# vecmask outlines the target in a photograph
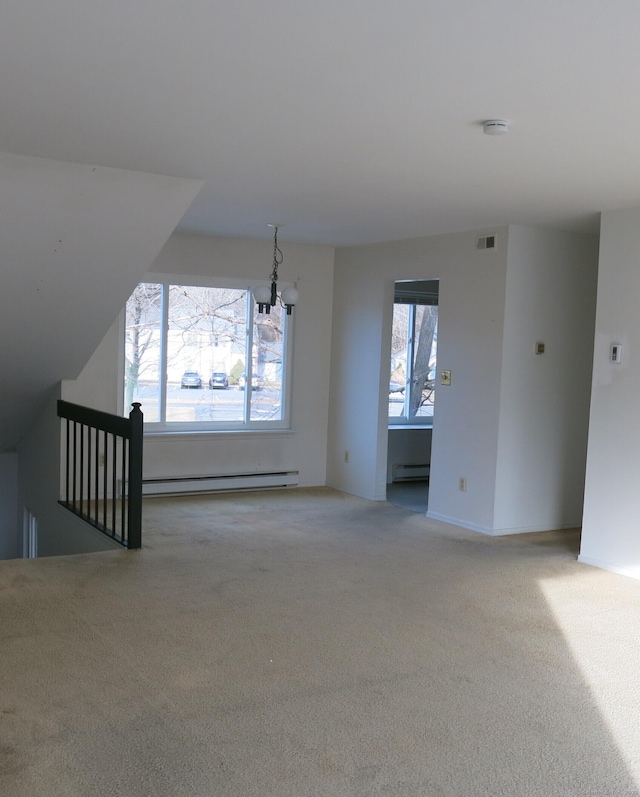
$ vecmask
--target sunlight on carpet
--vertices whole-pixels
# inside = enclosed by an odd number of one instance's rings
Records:
[[[638,619],[629,609],[625,582],[620,583],[620,577],[607,572],[588,569],[575,576],[569,584],[566,578],[540,580],[540,588],[587,685],[619,751],[638,787],[640,788],[640,743],[638,727],[640,712],[640,687],[637,668],[640,645],[638,638]],[[611,644],[612,628],[615,628],[615,648]]]

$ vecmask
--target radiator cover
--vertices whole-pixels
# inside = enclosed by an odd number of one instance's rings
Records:
[[[299,471],[285,471],[281,472],[253,473],[216,475],[189,477],[143,479],[143,495],[149,496],[156,495],[166,495],[192,493],[208,493],[222,491],[261,489],[266,488],[298,486]]]
[[[430,464],[394,464],[392,468],[392,480],[393,482],[417,479],[428,479],[430,474]]]

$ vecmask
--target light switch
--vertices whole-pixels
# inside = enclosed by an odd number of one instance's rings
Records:
[[[449,370],[443,370],[441,373],[441,385],[451,385],[451,371]]]

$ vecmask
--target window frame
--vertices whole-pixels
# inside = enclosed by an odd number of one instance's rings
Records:
[[[162,300],[159,351],[158,385],[161,386],[158,404],[159,421],[144,421],[144,432],[153,435],[234,434],[265,433],[291,430],[291,389],[295,312],[288,316],[283,310],[282,356],[281,418],[275,420],[265,419],[251,420],[251,406],[254,391],[245,389],[243,393],[243,420],[217,421],[166,421],[167,397],[167,357],[169,325],[169,293],[171,285],[199,288],[216,288],[246,291],[247,309],[245,328],[245,347],[244,351],[245,371],[249,385],[253,369],[253,352],[256,318],[259,314],[253,295],[253,289],[262,282],[258,280],[244,280],[176,274],[160,274],[148,273],[138,283],[162,285]],[[126,338],[127,312],[126,305],[122,312],[120,353],[119,357],[120,401],[123,406],[123,414],[128,415],[130,408],[124,407],[126,383]],[[294,283],[281,282],[278,286],[283,289]],[[144,403],[141,408],[144,415]]]
[[[396,305],[403,305],[410,308],[407,321],[407,345],[405,389],[403,395],[403,409],[400,415],[394,416],[387,414],[387,424],[389,429],[418,427],[423,428],[429,428],[433,427],[435,408],[435,389],[436,381],[434,377],[434,398],[433,403],[434,413],[425,415],[409,416],[410,386],[413,377],[416,343],[416,320],[417,308],[421,305],[438,307],[438,317],[436,323],[435,339],[436,351],[436,361],[433,368],[435,377],[437,373],[437,332],[439,324],[439,303],[438,299],[439,287],[439,280],[427,281],[399,281],[395,283],[394,299],[392,311],[392,319]],[[422,293],[419,287],[421,285],[435,285],[435,287]]]

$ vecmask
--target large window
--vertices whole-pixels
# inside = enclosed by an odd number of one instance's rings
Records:
[[[389,391],[389,425],[416,424],[430,425],[433,421],[435,397],[438,311],[438,281],[396,282],[393,319]]]
[[[266,426],[285,427],[287,423],[286,403],[287,315],[278,305],[268,314],[257,314],[248,288],[160,283],[140,283],[126,305],[124,403],[128,412],[131,402],[140,401],[146,423],[159,430],[262,428]]]

